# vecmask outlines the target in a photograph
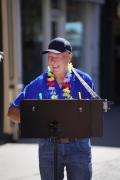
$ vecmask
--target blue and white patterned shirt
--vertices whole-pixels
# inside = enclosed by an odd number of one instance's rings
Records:
[[[50,92],[49,92],[47,83],[48,73],[46,72],[39,76],[34,80],[29,83],[24,89],[11,104],[10,107],[13,107],[20,108],[20,104],[21,100],[28,99],[41,99],[39,100],[46,99],[51,99],[51,97]],[[79,94],[78,94],[80,91],[82,99],[90,99],[92,98],[90,94],[89,93],[81,83],[72,71],[72,75],[70,79],[71,88],[70,89],[70,95],[71,95],[73,99],[79,99]],[[83,78],[90,87],[94,90],[94,85],[92,80],[90,76],[87,74],[77,69],[76,68],[77,73]],[[65,97],[63,95],[63,87],[60,88],[56,80],[55,81],[55,85],[56,94],[58,95],[58,99],[65,99]]]

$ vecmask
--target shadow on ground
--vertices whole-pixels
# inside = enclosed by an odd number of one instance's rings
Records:
[[[105,146],[120,147],[120,105],[113,105],[111,109],[112,110],[110,110],[106,113],[104,113],[104,117],[103,130],[103,137],[99,138],[92,138],[92,145]]]

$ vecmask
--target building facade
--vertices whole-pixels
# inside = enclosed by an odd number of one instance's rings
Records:
[[[37,1],[31,0],[27,1],[21,0],[0,0],[1,12],[1,23],[0,30],[1,40],[0,38],[1,47],[4,52],[4,59],[1,72],[2,74],[1,86],[3,87],[0,93],[2,97],[4,97],[2,101],[3,105],[3,112],[0,120],[1,132],[9,134],[13,134],[14,138],[17,138],[17,133],[18,127],[14,124],[10,123],[7,117],[7,111],[10,103],[17,95],[21,91],[23,87],[38,75],[46,69],[47,65],[47,57],[45,56],[42,57],[40,52],[48,46],[49,41],[53,38],[58,36],[67,38],[71,42],[73,49],[73,63],[75,67],[79,68],[89,74],[93,79],[95,83],[96,91],[104,97],[110,98],[112,94],[114,100],[115,93],[113,89],[114,84],[109,83],[110,89],[112,88],[108,93],[106,84],[108,81],[106,73],[107,64],[106,64],[109,60],[105,58],[106,56],[104,50],[104,40],[107,33],[105,28],[110,28],[106,24],[107,19],[103,18],[112,13],[112,5],[110,8],[110,3],[106,1],[102,0],[35,0]],[[114,12],[117,8],[119,13],[119,4],[117,0],[116,0],[114,6]],[[107,55],[109,55],[109,51],[106,43]],[[109,68],[109,73],[112,77],[115,75],[111,75],[111,71]],[[108,64],[110,65],[111,60]],[[102,26],[102,21],[104,23]],[[117,17],[114,17],[115,20]],[[110,35],[107,37],[110,38]],[[101,39],[103,40],[101,43]]]

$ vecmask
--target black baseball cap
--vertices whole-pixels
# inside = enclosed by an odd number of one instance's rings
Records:
[[[62,53],[67,51],[70,52],[72,51],[72,49],[71,45],[69,41],[63,38],[58,37],[52,40],[51,41],[49,45],[47,50],[43,51],[42,54],[45,54],[49,52],[58,53]]]

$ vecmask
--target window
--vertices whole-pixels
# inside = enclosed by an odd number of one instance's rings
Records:
[[[21,9],[22,33],[22,41],[23,53],[23,83],[26,84],[28,83],[37,76],[41,73],[42,69],[42,55],[40,55],[40,51],[42,50],[42,24],[41,5],[41,1],[39,0],[33,1],[35,0],[29,0],[29,4],[28,1],[27,1],[22,0],[21,3]]]
[[[81,15],[80,13],[81,5],[80,7],[80,2],[75,2],[71,0],[67,1],[67,21],[65,25],[65,29],[66,39],[69,40],[72,46],[73,50],[73,63],[75,67],[80,67],[81,65],[82,58],[83,44],[83,36],[84,30],[82,21],[80,19]]]
[[[75,66],[79,66],[79,62],[81,58],[81,55],[83,43],[83,24],[80,22],[70,22],[66,23],[65,27],[66,37],[70,42],[72,46],[73,49],[74,63]]]

